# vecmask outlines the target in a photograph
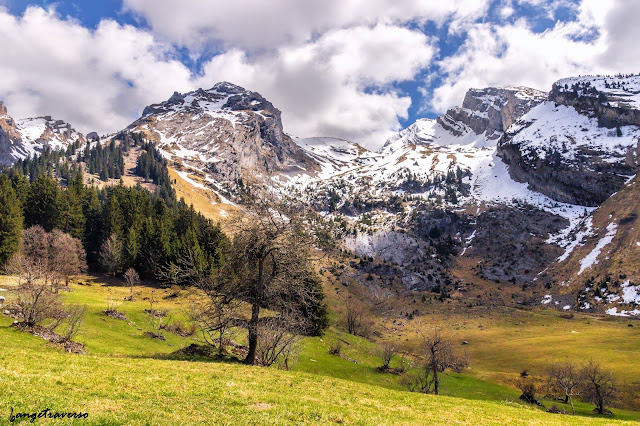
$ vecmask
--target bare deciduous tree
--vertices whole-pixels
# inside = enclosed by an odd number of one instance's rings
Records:
[[[582,382],[579,370],[572,364],[567,362],[560,364],[554,363],[551,368],[548,374],[548,379],[551,389],[562,392],[565,404],[570,403],[572,410],[572,414],[575,415],[575,410],[573,401],[573,397],[578,396],[580,393]]]
[[[440,388],[441,374],[449,369],[458,372],[468,366],[468,361],[466,356],[458,354],[453,350],[452,344],[449,340],[442,336],[440,332],[436,330],[431,334],[425,337],[422,346],[423,355],[425,360],[414,372],[405,376],[402,381],[409,390],[418,392],[439,394]]]
[[[308,231],[305,209],[287,197],[278,197],[265,191],[253,191],[245,196],[243,204],[249,214],[233,224],[233,241],[226,254],[227,261],[217,273],[200,280],[200,286],[214,301],[220,298],[241,301],[251,306],[249,318],[237,318],[235,323],[248,329],[248,351],[244,363],[255,364],[259,340],[262,326],[274,320],[261,318],[261,312],[266,309],[276,314],[282,324],[286,324],[289,333],[305,332],[314,326],[314,322],[324,320],[318,317],[322,296],[321,289],[313,274],[310,262],[314,238]]]
[[[333,355],[339,356],[341,355],[342,347],[342,341],[336,338],[332,340],[328,352]]]
[[[165,340],[165,338],[162,332],[171,321],[171,317],[168,311],[161,311],[153,308],[159,301],[157,296],[153,290],[149,299],[150,309],[145,310],[147,314],[150,326],[152,327],[152,331],[148,333],[151,337],[158,339]]]
[[[588,363],[584,364],[581,371],[584,382],[584,393],[596,407],[594,411],[601,415],[608,411],[605,406],[609,404],[614,400],[616,393],[616,386],[611,372],[601,367],[599,363],[590,360]]]
[[[32,226],[23,232],[23,242],[21,252],[17,253],[7,262],[6,269],[8,273],[19,276],[19,283],[34,284],[50,286],[53,292],[57,292],[59,285],[63,280],[67,285],[73,276],[86,271],[86,255],[81,243],[78,239],[74,238],[69,235],[57,230],[47,234],[41,226]]]
[[[118,310],[123,303],[122,299],[121,299],[115,294],[111,288],[108,288],[107,291],[106,309],[102,312],[108,315],[115,315],[122,314]]]
[[[378,350],[378,355],[382,363],[381,370],[385,370],[389,369],[390,364],[393,359],[397,354],[397,351],[394,345],[388,342],[383,342],[380,346]]]
[[[134,294],[133,290],[134,286],[140,283],[140,279],[137,271],[133,268],[128,268],[124,274],[124,279],[126,283],[130,288],[130,295],[128,299],[130,301],[134,301]]]
[[[56,283],[56,290],[58,281],[64,281],[65,285],[68,285],[73,276],[87,271],[86,259],[86,254],[80,240],[58,230],[53,230],[49,235],[49,253],[50,267],[54,272],[54,280]]]
[[[31,327],[51,319],[55,320],[63,318],[64,312],[64,308],[59,299],[59,296],[52,292],[48,285],[37,283],[25,283],[16,289],[16,313],[22,320],[24,324]]]
[[[300,324],[301,322],[297,319],[282,316],[278,317],[269,317],[263,318],[259,331],[257,350],[257,354],[261,362],[265,366],[270,366],[278,360],[286,357],[300,340],[300,331],[291,328],[291,324]]]
[[[84,321],[86,315],[87,307],[86,305],[72,305],[67,307],[66,311],[67,311],[66,319],[63,323],[63,327],[60,334],[65,342],[71,341],[75,337],[79,331],[81,326]]]
[[[369,329],[369,313],[366,307],[354,297],[350,295],[345,304],[345,318],[344,318],[347,331],[350,334],[363,337],[367,337]]]
[[[236,323],[236,319],[239,315],[240,302],[223,296],[211,297],[204,301],[199,298],[192,298],[189,315],[192,322],[196,324],[197,330],[206,344],[216,347],[221,355],[224,351],[225,340],[233,339],[232,332]]]
[[[121,266],[124,253],[124,247],[122,242],[118,238],[116,234],[111,234],[103,243],[101,247],[100,257],[100,261],[107,273],[114,275],[121,271]]]
[[[516,386],[522,393],[519,398],[527,403],[537,405],[541,405],[537,399],[538,386],[532,377],[527,374],[521,374],[520,378],[516,382]]]

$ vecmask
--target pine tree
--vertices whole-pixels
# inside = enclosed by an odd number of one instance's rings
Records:
[[[64,191],[62,198],[62,217],[61,219],[62,231],[70,234],[74,237],[82,240],[84,233],[86,221],[83,210],[83,198],[84,186],[81,173],[78,173],[70,182],[66,191]]]
[[[40,225],[48,232],[61,227],[61,217],[62,205],[61,192],[58,184],[51,176],[43,174],[36,179],[30,189],[25,210],[25,217],[27,226]]]
[[[0,175],[0,265],[4,263],[10,256],[18,250],[20,240],[22,232],[23,220],[23,215],[19,200],[12,186],[10,181],[6,175]]]

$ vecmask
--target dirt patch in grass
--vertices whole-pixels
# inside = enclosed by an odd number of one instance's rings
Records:
[[[160,334],[156,334],[156,333],[149,331],[147,331],[143,333],[146,337],[149,337],[155,339],[162,340],[162,341],[166,340],[166,337]]]

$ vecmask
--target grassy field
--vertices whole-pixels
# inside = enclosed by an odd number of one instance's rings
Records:
[[[435,313],[413,320],[398,321],[394,324],[388,320],[382,323],[389,337],[410,352],[417,351],[422,332],[431,328],[439,328],[456,343],[469,342],[459,349],[467,352],[471,361],[471,367],[466,373],[476,378],[506,385],[513,384],[521,372],[525,370],[534,375],[544,376],[553,362],[570,361],[579,365],[593,359],[612,371],[620,384],[621,403],[626,407],[640,408],[640,366],[637,362],[637,355],[640,351],[640,323],[626,319],[589,315],[574,314],[572,319],[555,310],[521,310],[510,308],[499,308],[489,309],[478,307],[463,313]]]
[[[248,367],[241,364],[177,359],[169,354],[194,342],[192,338],[165,333],[166,341],[147,338],[143,333],[151,328],[144,312],[153,293],[159,300],[156,309],[168,310],[173,318],[183,320],[187,292],[137,286],[135,302],[123,302],[129,290],[118,283],[87,278],[72,286],[72,292],[64,293],[65,303],[87,304],[88,315],[78,340],[86,345],[88,355],[67,354],[35,337],[10,327],[11,319],[0,314],[0,390],[0,423],[7,421],[10,410],[32,412],[48,408],[54,411],[87,411],[90,424],[118,424],[218,423],[227,424],[250,423],[271,424],[294,423],[403,424],[448,423],[516,424],[614,424],[623,419],[640,419],[637,413],[615,410],[615,418],[574,417],[553,415],[521,404],[515,389],[501,382],[502,375],[511,375],[513,368],[502,365],[510,359],[509,353],[498,358],[498,351],[486,341],[514,342],[512,351],[524,351],[527,342],[516,345],[518,328],[531,329],[534,335],[549,334],[544,313],[531,313],[531,323],[509,324],[502,315],[495,323],[483,317],[483,331],[470,327],[457,330],[462,334],[453,337],[468,339],[472,368],[464,374],[447,374],[443,386],[445,397],[406,393],[398,383],[398,376],[378,371],[377,345],[364,339],[348,335],[332,327],[323,337],[303,339],[298,363],[292,372],[272,368]],[[110,318],[100,314],[109,301],[122,301],[118,309],[128,317],[127,321]],[[356,360],[357,364],[328,353],[329,346],[337,338],[343,342],[343,354]],[[593,323],[586,319],[572,321],[572,330],[585,334]],[[604,322],[602,334],[606,334],[623,324]],[[12,280],[0,276],[0,288],[10,288]],[[564,323],[557,317],[549,328],[558,331]],[[588,414],[593,406],[578,404],[579,413]],[[529,360],[538,357],[540,349],[530,347]],[[434,314],[433,323],[445,320]],[[543,327],[546,333],[539,333],[536,327]],[[409,324],[402,337],[409,333]],[[417,328],[418,321],[409,323]]]

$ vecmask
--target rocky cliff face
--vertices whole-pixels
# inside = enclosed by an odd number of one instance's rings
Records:
[[[587,206],[597,206],[622,187],[627,180],[637,172],[640,149],[640,131],[636,124],[636,117],[640,112],[637,108],[636,94],[620,90],[625,96],[598,89],[605,86],[604,77],[587,81],[576,79],[565,79],[554,84],[549,101],[539,105],[514,123],[502,136],[498,145],[498,155],[508,164],[511,177],[518,181],[528,183],[531,188],[557,201]],[[632,85],[610,78],[605,84],[631,88]]]
[[[640,126],[640,76],[624,76],[620,75],[615,77],[593,76],[587,76],[575,78],[565,78],[553,84],[549,99],[555,103],[572,107],[582,114],[596,118],[600,127],[612,128],[631,125]]]
[[[288,174],[305,169],[313,170],[316,166],[313,160],[283,132],[280,111],[259,94],[229,83],[217,83],[210,91],[201,89],[185,94],[174,93],[167,101],[149,106],[145,109],[141,118],[129,126],[129,130],[142,131],[158,142],[160,147],[176,160],[194,169],[210,173],[215,184],[231,190],[235,181],[255,178],[265,181],[275,174]]]
[[[16,144],[19,140],[20,136],[16,129],[14,120],[9,116],[6,108],[3,102],[0,102],[0,166],[10,165],[16,159],[14,155],[16,148]]]
[[[438,122],[445,128],[450,127],[455,131],[455,127],[450,125],[451,122],[458,122],[464,124],[477,134],[485,133],[489,139],[496,139],[518,119],[534,107],[545,100],[547,95],[543,92],[528,88],[522,87],[491,88],[481,89],[470,89],[465,96],[462,106],[450,109],[445,116],[438,118]]]

